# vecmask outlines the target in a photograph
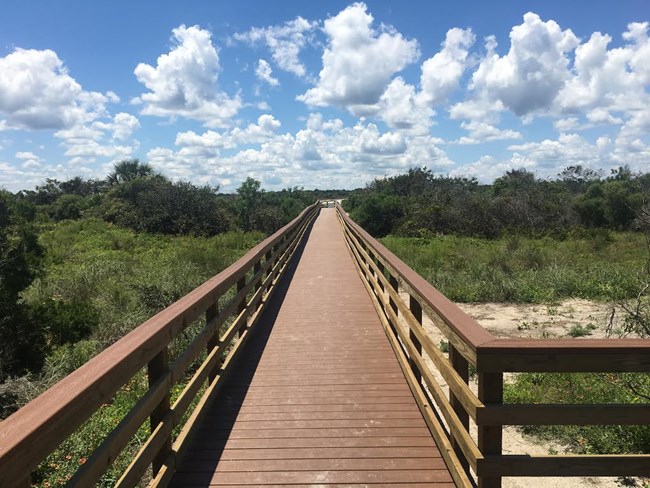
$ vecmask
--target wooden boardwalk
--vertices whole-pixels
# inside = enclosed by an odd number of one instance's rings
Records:
[[[355,485],[400,485],[450,487],[454,484],[417,406],[365,288],[358,275],[346,246],[334,209],[322,209],[304,247],[278,290],[217,399],[173,480],[172,486]]]

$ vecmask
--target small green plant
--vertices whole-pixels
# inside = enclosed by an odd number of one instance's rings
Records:
[[[443,340],[442,339],[439,343],[439,349],[444,353],[449,353],[449,345],[447,341]]]
[[[555,316],[558,314],[558,310],[557,306],[549,306],[551,305],[547,306],[547,314],[550,316]]]
[[[585,326],[578,324],[573,325],[569,330],[567,334],[574,338],[587,336],[591,335],[592,331],[596,329],[596,325],[590,323]]]
[[[530,330],[531,328],[531,324],[528,322],[524,321],[516,327],[519,331],[526,330]]]

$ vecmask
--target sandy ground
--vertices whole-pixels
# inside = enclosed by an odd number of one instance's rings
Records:
[[[489,303],[481,304],[458,304],[462,309],[498,337],[566,337],[574,327],[579,326],[589,334],[584,337],[606,337],[608,327],[612,327],[615,336],[618,316],[614,313],[612,318],[612,305],[582,300],[568,300],[554,305],[530,305]],[[561,478],[503,478],[504,488],[529,488],[534,487],[567,488],[585,487],[612,488],[624,486],[644,486],[638,479],[635,485],[622,485],[618,478]],[[503,433],[503,453],[541,455],[566,452],[566,447],[555,443],[543,442],[520,433],[516,427],[505,427]],[[444,338],[432,322],[425,318],[424,326],[436,343]],[[438,380],[448,394],[445,381],[440,375],[436,374]],[[471,435],[476,440],[476,426],[471,424]],[[471,381],[470,386],[476,393],[477,389],[476,381]],[[437,372],[435,367],[428,361],[432,371]]]

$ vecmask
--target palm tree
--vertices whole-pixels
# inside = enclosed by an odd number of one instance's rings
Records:
[[[114,164],[114,170],[108,175],[107,180],[110,185],[114,185],[139,178],[154,176],[154,171],[152,166],[147,163],[142,163],[137,159],[127,159]]]

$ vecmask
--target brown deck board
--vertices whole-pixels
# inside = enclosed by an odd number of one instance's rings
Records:
[[[323,209],[315,223],[306,242],[269,305],[234,370],[219,394],[172,481],[172,486],[305,486],[316,485],[339,486],[453,486],[450,475],[419,411],[367,293],[352,263],[333,209]]]

